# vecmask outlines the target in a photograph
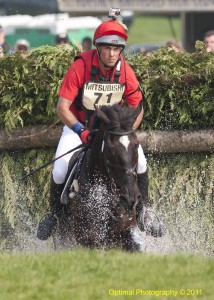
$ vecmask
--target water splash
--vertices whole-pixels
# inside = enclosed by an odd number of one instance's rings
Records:
[[[161,238],[154,238],[141,233],[137,230],[134,234],[136,239],[142,246],[143,251],[160,254],[177,253],[192,253],[204,256],[213,256],[214,253],[213,196],[214,187],[213,182],[214,159],[212,155],[208,156],[198,156],[194,159],[187,156],[176,155],[168,157],[159,157],[155,159],[151,156],[149,157],[150,173],[150,191],[151,199],[155,199],[154,208],[158,213],[166,228],[166,235]],[[27,185],[24,183],[20,186],[18,192],[12,175],[15,169],[13,157],[9,160],[7,156],[7,165],[5,160],[2,170],[0,192],[1,190],[1,208],[4,204],[4,211],[0,211],[1,217],[4,213],[4,218],[1,219],[1,233],[3,230],[5,239],[0,241],[0,251],[8,251],[13,252],[17,251],[30,252],[53,251],[53,247],[52,240],[44,241],[38,240],[36,236],[37,223],[39,219],[46,210],[47,206],[44,191],[39,190],[39,186],[44,186],[44,182],[38,184],[37,179],[35,182],[29,181]],[[106,225],[105,221],[108,213],[108,207],[110,199],[107,190],[98,182],[97,187],[92,190],[89,196],[90,200],[87,204],[89,208],[92,208],[94,214],[101,215],[103,223],[99,228],[99,239],[105,241],[106,233]],[[13,227],[9,226],[8,218],[12,218],[15,211],[15,218],[13,221]],[[17,160],[16,165],[23,163]],[[44,177],[49,175],[50,170]]]
[[[139,251],[141,252],[145,252],[146,250],[146,241],[144,236],[138,227],[135,227],[131,229],[131,234],[134,241],[138,246],[139,244]]]

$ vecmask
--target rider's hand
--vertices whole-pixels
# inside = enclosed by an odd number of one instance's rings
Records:
[[[82,142],[82,143],[86,145],[90,143],[91,138],[89,130],[83,126],[84,125],[79,122],[76,122],[71,128],[74,132],[78,134]]]
[[[82,142],[82,143],[86,145],[89,144],[91,139],[90,132],[87,128],[86,128],[82,130],[79,135]]]

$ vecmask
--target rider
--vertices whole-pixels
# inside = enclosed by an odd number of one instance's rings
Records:
[[[58,146],[56,153],[57,157],[76,147],[82,143],[86,144],[89,133],[88,126],[88,112],[94,109],[94,104],[96,103],[104,105],[118,103],[123,101],[134,109],[140,105],[141,111],[132,127],[137,129],[143,118],[144,111],[142,104],[143,95],[136,77],[133,70],[125,60],[122,54],[127,40],[127,29],[124,24],[117,22],[114,18],[99,25],[94,34],[93,41],[95,49],[90,50],[79,54],[69,68],[63,80],[59,93],[59,98],[56,111],[59,118],[65,125]],[[69,161],[74,152],[64,156],[55,162],[51,180],[50,197],[50,205],[51,211],[44,215],[39,225],[37,233],[38,238],[42,240],[46,240],[55,232],[57,223],[57,216],[61,213],[63,204],[60,201],[60,196],[64,187]],[[147,164],[142,147],[139,145],[139,159],[137,168],[139,188],[142,193],[142,203],[138,204],[137,208],[139,219],[144,206],[152,207],[148,197],[148,187]]]

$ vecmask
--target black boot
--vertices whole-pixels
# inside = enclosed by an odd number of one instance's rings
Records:
[[[149,182],[148,173],[146,170],[146,172],[139,174],[137,174],[138,186],[142,197],[141,198],[141,202],[138,203],[137,208],[137,213],[141,211],[142,211],[143,207],[150,208],[152,207],[151,201],[149,199]]]
[[[146,234],[151,235],[155,237],[159,237],[163,236],[163,228],[162,224],[159,219],[159,218],[152,208],[152,204],[149,198],[148,192],[149,186],[149,182],[148,175],[147,171],[144,173],[138,174],[137,177],[138,181],[138,185],[141,195],[141,199],[137,205],[136,211],[137,213],[137,217],[138,225],[141,230],[146,232]]]
[[[39,225],[37,231],[37,237],[41,240],[47,240],[56,230],[58,222],[58,218],[57,217],[62,211],[63,205],[60,200],[61,195],[64,187],[64,183],[62,184],[56,184],[53,179],[53,177],[51,178],[50,189],[50,198],[49,202],[51,211],[46,213],[42,218],[39,223]]]

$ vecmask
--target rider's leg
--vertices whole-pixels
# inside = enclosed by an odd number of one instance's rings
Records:
[[[149,198],[149,181],[147,169],[144,173],[138,174],[137,173],[138,186],[141,193],[142,199],[141,203],[139,203],[139,209],[143,209],[143,206],[147,208],[151,207],[152,205],[152,204]]]
[[[53,177],[51,178],[50,189],[50,196],[49,201],[50,211],[45,214],[41,220],[38,227],[37,232],[37,237],[42,240],[46,240],[47,239],[56,231],[58,219],[57,220],[58,215],[62,212],[63,205],[60,200],[60,197],[64,187],[64,183],[62,184],[56,184],[53,179]]]
[[[137,206],[137,218],[142,212],[144,207],[147,208],[147,207],[151,207],[151,202],[149,199],[149,182],[147,168],[147,163],[143,150],[141,146],[139,146],[138,153],[138,163],[137,174],[138,186],[141,194],[141,198],[140,201]]]
[[[68,169],[69,162],[72,156],[76,152],[72,152],[64,156],[55,162],[50,187],[50,198],[49,202],[50,208],[50,212],[46,213],[40,222],[38,228],[37,233],[37,237],[42,240],[48,239],[55,231],[57,227],[57,217],[62,211],[63,205],[60,200],[61,195],[63,190]],[[55,157],[58,157],[81,144],[79,136],[66,126],[64,126],[62,135],[59,142],[56,153]]]
[[[161,236],[163,235],[163,231],[162,224],[158,221],[157,223],[157,215],[152,209],[152,204],[150,199],[149,198],[149,181],[147,169],[147,164],[145,156],[143,150],[141,146],[139,146],[138,155],[139,156],[137,173],[138,185],[141,195],[141,197],[139,203],[138,203],[136,208],[138,225],[140,229],[144,231],[145,230],[147,234],[150,234],[157,237],[157,236]]]

